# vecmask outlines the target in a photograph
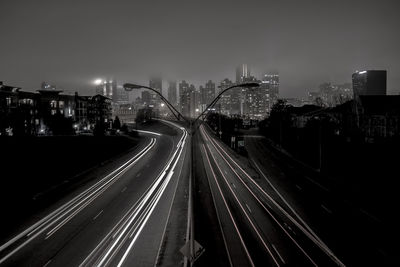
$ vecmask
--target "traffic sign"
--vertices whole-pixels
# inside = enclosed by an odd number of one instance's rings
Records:
[[[190,239],[189,241],[185,243],[185,244],[180,250],[181,253],[188,258],[188,260],[192,263],[196,261],[202,254],[205,250],[195,239],[194,242],[194,248],[193,255],[191,254],[190,247]]]

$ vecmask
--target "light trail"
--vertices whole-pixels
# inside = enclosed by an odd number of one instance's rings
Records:
[[[286,230],[279,222],[270,212],[263,203],[254,193],[247,185],[236,171],[228,161],[222,154],[220,150],[237,166],[248,179],[250,181],[258,188],[265,197],[267,197],[274,206],[299,229],[315,244],[333,261],[340,266],[345,266],[333,253],[328,247],[306,229],[298,222],[284,209],[267,193],[254,181],[248,173],[244,171],[236,161],[230,157],[228,153],[215,141],[208,135],[204,127],[201,127],[201,134],[208,136],[207,140],[209,141],[227,164],[237,176],[242,183],[245,187],[268,213],[269,213],[274,220],[280,227],[296,245],[306,256],[312,262],[316,265],[314,261],[311,258],[290,234]],[[218,150],[217,145],[219,148]]]
[[[270,248],[267,244],[255,225],[253,221],[248,214],[239,199],[236,194],[233,190],[228,181],[221,168],[217,162],[213,154],[211,153],[210,153],[217,167],[230,191],[231,192],[242,211],[245,215],[251,226],[262,243],[265,249],[271,257],[276,265],[276,266],[280,266],[280,265],[275,257],[272,252]]]
[[[210,168],[213,175],[214,180],[217,186],[219,192],[227,211],[228,211],[231,220],[237,233],[240,240],[241,244],[244,249],[248,259],[250,262],[251,266],[255,266],[247,247],[237,225],[230,209],[223,194],[213,169],[205,147],[203,143],[203,150]],[[221,227],[221,231],[223,232],[223,230]],[[226,249],[228,250],[227,246]],[[229,251],[228,254],[229,256]]]
[[[112,262],[124,246],[128,246],[122,252],[121,258],[116,259],[118,263],[117,266],[120,266],[124,264],[142,231],[157,205],[170,182],[175,170],[176,166],[179,161],[184,150],[187,133],[185,129],[182,129],[183,134],[175,151],[158,176],[141,197],[125,214],[121,219],[82,262],[79,266],[90,266],[94,265],[99,266],[107,266]],[[133,239],[128,243],[126,242],[130,239]]]
[[[17,235],[8,241],[0,247],[0,252],[2,252],[9,247],[19,241],[23,242],[0,259],[0,265],[30,242],[41,234],[62,219],[62,223],[59,224],[49,232],[47,236],[52,234],[59,229],[99,196],[103,192],[119,179],[123,173],[124,173],[136,163],[140,159],[150,151],[155,145],[156,139],[152,138],[147,146],[134,156],[102,179],[75,197],[40,220]],[[27,240],[23,240],[23,238],[28,238]]]

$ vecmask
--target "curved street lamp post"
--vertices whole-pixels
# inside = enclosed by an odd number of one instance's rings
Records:
[[[189,189],[189,197],[190,205],[189,209],[190,223],[190,236],[187,242],[189,244],[185,244],[184,248],[189,245],[189,257],[187,254],[186,256],[190,262],[190,266],[193,266],[194,261],[202,254],[194,250],[195,246],[194,231],[193,206],[194,208],[193,186],[192,186],[194,178],[193,159],[193,137],[197,130],[205,120],[205,116],[201,121],[199,125],[194,129],[193,128],[196,124],[199,119],[207,112],[209,112],[218,101],[221,98],[222,94],[231,89],[239,87],[244,88],[252,88],[259,87],[258,83],[253,82],[251,83],[247,83],[237,84],[229,87],[221,91],[217,96],[197,118],[193,121],[186,118],[158,91],[156,89],[146,86],[128,83],[125,83],[123,86],[126,91],[131,91],[134,89],[148,89],[156,93],[167,106],[179,122],[181,118],[188,123],[191,147],[190,166]],[[199,244],[200,249],[204,250]]]

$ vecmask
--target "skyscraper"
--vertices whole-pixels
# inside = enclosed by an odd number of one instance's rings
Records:
[[[244,99],[242,107],[242,114],[250,118],[250,119],[254,119],[259,120],[265,117],[266,113],[265,106],[265,97],[264,90],[261,86],[256,88],[244,88],[242,91],[242,95],[244,95]],[[260,84],[261,82],[252,76],[248,76],[248,77],[243,79],[243,82],[246,83],[255,82]]]
[[[191,84],[189,88],[190,94],[190,108],[189,106],[190,112],[190,117],[194,118],[198,116],[200,111],[200,107],[201,97],[199,91],[198,92],[193,84]]]
[[[180,110],[183,116],[189,116],[190,114],[190,87],[188,83],[184,80],[179,83],[179,104]]]
[[[149,90],[143,90],[141,93],[141,97],[142,103],[145,107],[151,106],[155,103],[152,103],[152,96]]]
[[[168,94],[168,100],[175,108],[177,105],[177,82],[175,81],[169,81]]]
[[[247,65],[248,64],[242,64],[236,68],[236,83],[242,83],[244,78],[246,78],[250,76],[250,70]]]
[[[105,79],[103,80],[99,80],[97,85],[96,86],[96,94],[98,94],[109,98],[113,100],[113,94],[115,90],[114,88],[118,87],[117,86],[116,81],[112,79]]]
[[[162,94],[162,78],[159,76],[153,76],[155,77],[151,77],[149,81],[149,86],[157,91]],[[152,99],[154,99],[154,106],[158,108],[160,106],[161,102],[161,98],[156,93],[152,92],[151,91]]]
[[[232,114],[232,105],[233,105],[232,101],[237,101],[240,99],[235,99],[231,97],[232,91],[236,89],[237,88],[229,90],[228,91],[221,95],[221,97],[217,105],[221,113],[228,116]],[[233,85],[233,82],[226,78],[227,79],[222,80],[219,87],[220,87],[220,91],[222,91],[229,87]]]
[[[205,87],[201,86],[200,87],[200,107],[201,111],[204,111],[207,106],[214,100],[215,96],[215,83],[213,83],[210,79],[205,85]]]
[[[358,71],[352,74],[352,78],[353,88],[354,100],[357,96],[364,95],[386,95],[386,82],[387,74],[386,70],[369,70],[365,71]]]
[[[112,94],[112,101],[117,104],[128,104],[129,102],[129,96],[127,91],[125,91],[123,87],[117,85],[117,82],[114,78],[111,82]]]
[[[268,114],[271,110],[272,106],[274,105],[278,98],[279,94],[279,76],[276,72],[272,74],[265,74],[260,85],[260,89],[262,89],[262,90],[261,94],[264,99],[264,103],[265,113]]]

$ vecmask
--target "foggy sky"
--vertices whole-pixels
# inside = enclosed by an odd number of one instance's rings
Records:
[[[90,94],[94,92],[93,79],[113,76],[119,83],[132,82],[148,84],[148,76],[160,72],[164,79],[184,79],[198,86],[210,79],[217,83],[226,77],[235,80],[235,67],[242,63],[247,63],[256,77],[260,78],[263,72],[278,71],[281,79],[281,97],[305,97],[306,91],[315,90],[321,82],[343,83],[351,81],[351,75],[355,70],[370,69],[388,69],[388,93],[400,92],[400,36],[399,1],[377,0],[354,1],[294,0],[269,1],[265,0],[220,1],[216,0],[190,1],[159,1],[153,0],[137,1],[105,0],[89,1],[57,0],[41,1],[0,0],[0,79],[7,84],[23,87],[24,90],[37,90],[43,80],[66,90]]]

